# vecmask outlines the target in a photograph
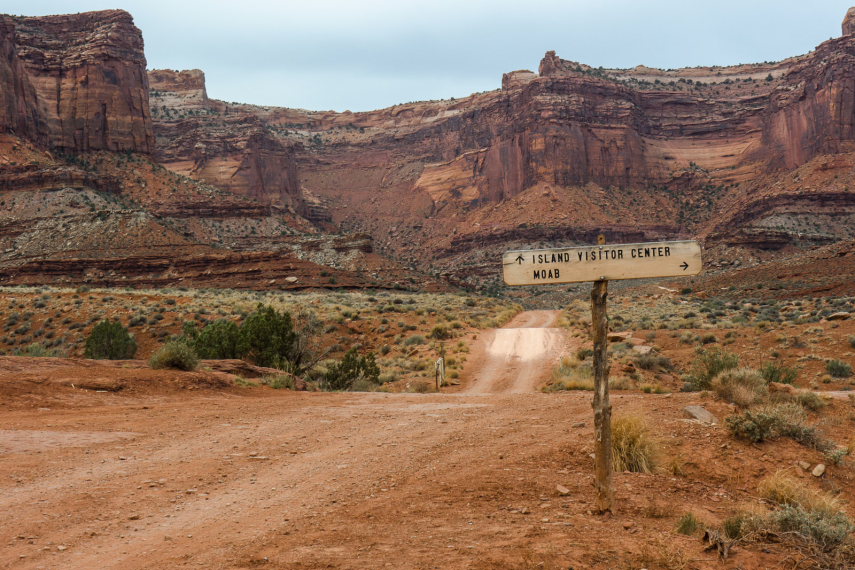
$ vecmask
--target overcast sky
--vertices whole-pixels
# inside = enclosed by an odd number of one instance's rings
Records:
[[[806,53],[823,41],[840,35],[840,23],[854,0],[718,0],[714,2],[683,0],[288,0],[282,1],[238,0],[81,0],[77,1],[3,0],[0,11],[20,15],[41,15],[123,7],[131,13],[144,36],[148,68],[202,69],[206,74],[209,97],[230,101],[321,110],[370,110],[410,101],[456,97],[500,87],[502,73],[517,69],[536,69],[545,51],[554,49],[560,57],[594,66],[626,68],[639,64],[664,68],[771,61]]]

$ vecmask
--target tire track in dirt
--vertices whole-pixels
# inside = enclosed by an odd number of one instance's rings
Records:
[[[540,310],[522,312],[504,327],[484,333],[473,348],[473,361],[469,368],[476,370],[462,393],[469,394],[518,393],[534,392],[549,378],[553,367],[566,352],[572,349],[572,341],[563,330],[554,326],[560,312]]]

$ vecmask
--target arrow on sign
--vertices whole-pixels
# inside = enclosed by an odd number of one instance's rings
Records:
[[[684,261],[680,266],[683,270],[684,271],[689,267],[688,263]]]
[[[522,254],[521,254],[516,258],[516,262],[517,260],[518,264],[521,264],[524,260],[524,258]]]

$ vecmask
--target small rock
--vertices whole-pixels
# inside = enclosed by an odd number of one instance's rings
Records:
[[[830,315],[825,318],[829,321],[840,320],[845,320],[850,318],[851,314],[842,310],[841,312],[837,312]]]
[[[570,494],[570,490],[562,485],[557,483],[556,487],[556,491],[562,496],[566,496]]]
[[[58,551],[63,551],[67,550],[67,546],[63,545],[59,545],[56,547]]]
[[[285,281],[292,283],[296,282],[298,279],[298,278],[294,276],[290,276],[285,278]]]
[[[576,428],[586,427],[586,422],[582,421],[577,422],[573,423],[571,427]]]
[[[718,424],[717,417],[703,407],[704,406],[693,405],[684,407],[684,412],[693,418],[701,422],[712,425]]]
[[[810,464],[804,461],[800,461],[799,460],[798,465],[802,470],[807,471],[810,469]]]
[[[632,332],[611,332],[607,334],[607,339],[612,342],[621,342],[626,340],[632,337]]]
[[[644,355],[650,354],[653,350],[653,346],[641,345],[637,345],[632,348],[633,351],[639,354]]]
[[[623,528],[628,530],[629,529],[633,527],[634,523],[630,521],[623,523]]]
[[[825,464],[821,464],[816,465],[812,471],[813,472],[811,472],[814,477],[820,477],[825,473],[826,469],[826,468]]]

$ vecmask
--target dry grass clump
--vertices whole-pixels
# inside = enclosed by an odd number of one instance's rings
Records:
[[[717,374],[711,381],[711,388],[720,398],[744,408],[766,401],[768,397],[768,390],[766,382],[760,372],[751,368],[742,367],[727,369]]]
[[[833,496],[816,490],[784,471],[780,471],[762,480],[757,488],[761,497],[777,505],[784,506],[795,506],[800,507],[806,511],[821,513],[832,515],[841,511],[840,502]]]
[[[645,421],[642,417],[632,415],[616,418],[612,423],[612,438],[613,468],[617,471],[625,471],[645,473],[653,472],[658,464],[659,452],[658,444],[650,433]]]
[[[594,389],[593,371],[591,364],[580,360],[574,356],[565,356],[557,366],[553,369],[553,381],[543,389],[544,391],[585,390],[589,391]]]

